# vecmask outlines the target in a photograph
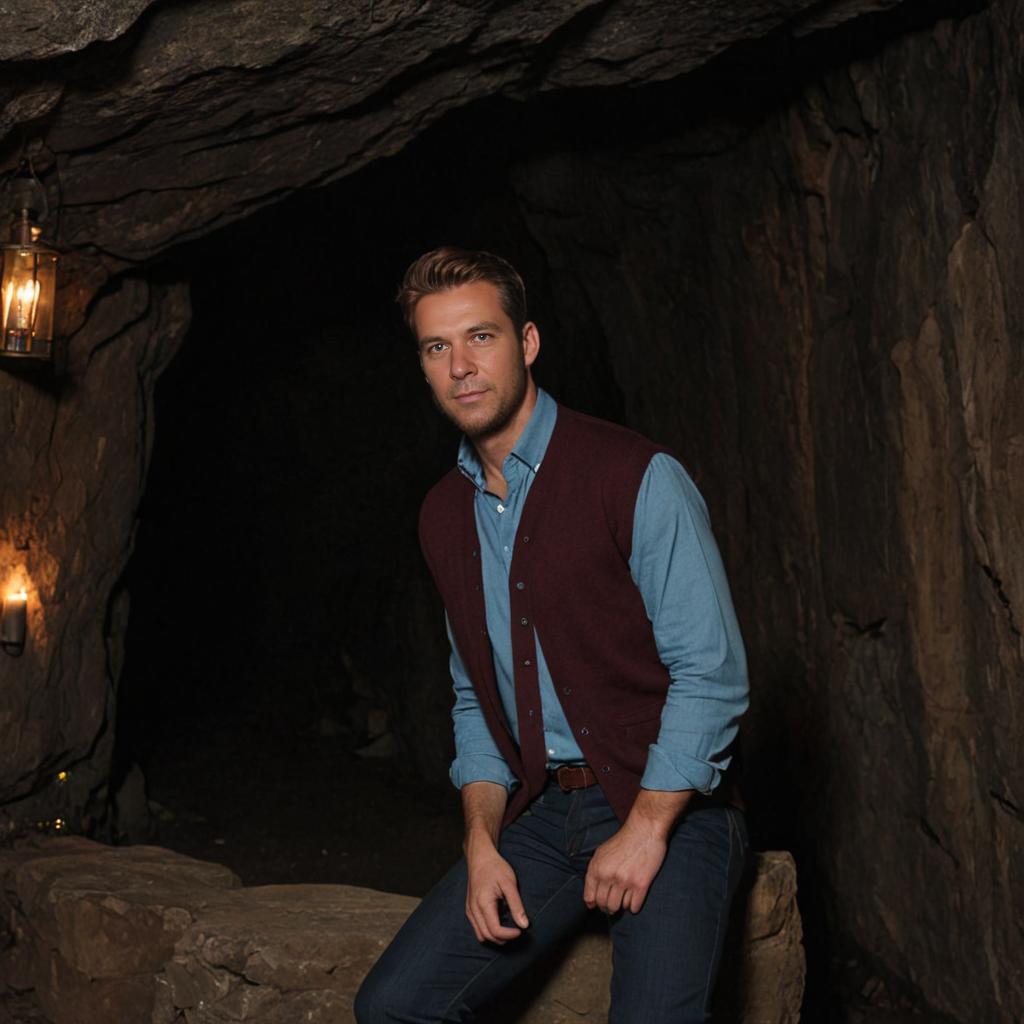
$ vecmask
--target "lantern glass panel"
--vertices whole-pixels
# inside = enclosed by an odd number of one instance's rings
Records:
[[[0,285],[0,354],[48,357],[51,353],[56,284],[57,253],[36,245],[4,246],[2,275]]]

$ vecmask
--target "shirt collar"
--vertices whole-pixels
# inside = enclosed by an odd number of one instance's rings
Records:
[[[536,404],[525,427],[508,457],[519,459],[533,474],[538,471],[545,455],[557,419],[557,403],[542,389],[538,388]],[[485,473],[475,448],[469,438],[463,435],[458,454],[458,468],[481,492],[486,489]]]

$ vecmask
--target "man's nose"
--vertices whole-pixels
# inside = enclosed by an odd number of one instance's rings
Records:
[[[472,359],[471,354],[466,346],[461,344],[456,344],[451,347],[449,372],[452,379],[461,380],[475,372],[475,365]]]

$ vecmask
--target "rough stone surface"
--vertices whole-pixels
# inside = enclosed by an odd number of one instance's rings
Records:
[[[319,185],[397,150],[448,111],[495,94],[522,96],[546,89],[635,85],[677,75],[701,65],[738,40],[760,37],[812,6],[820,17],[833,7],[839,20],[879,6],[877,2],[812,3],[802,0],[709,5],[695,0],[669,5],[652,0],[569,0],[470,5],[426,4],[405,0],[327,3],[307,0],[283,6],[259,0],[234,0],[215,4],[171,3],[155,6],[119,43],[53,70],[33,67],[28,86],[13,68],[7,75],[7,123],[49,112],[41,135],[62,190],[64,241],[138,261],[176,242],[201,235],[297,188]],[[51,45],[37,44],[39,56],[127,29],[144,5],[82,4]]]
[[[47,1017],[56,1024],[85,1024],[92,1021],[144,1021],[150,1018],[156,992],[154,975],[163,967],[203,906],[221,891],[239,885],[237,877],[219,865],[196,861],[157,847],[108,848],[80,838],[39,840],[35,847],[0,852],[0,909],[7,938],[0,956],[0,990],[33,991]]]
[[[417,903],[414,898],[347,886],[314,885],[241,888],[227,869],[150,847],[106,848],[82,839],[40,841],[35,848],[0,853],[4,942],[0,943],[0,990],[34,991],[53,1024],[107,1024],[111,1021],[160,1024],[220,1024],[224,1022],[351,1024],[353,998],[363,977]],[[794,865],[788,853],[757,854],[753,883],[737,904],[720,984],[727,1019],[746,1024],[791,1024],[798,1020],[804,973]],[[611,948],[606,934],[589,933],[568,946],[542,979],[496,1005],[489,1018],[497,1024],[569,1024],[607,1020]]]
[[[69,348],[67,377],[53,384],[3,374],[0,378],[0,417],[8,426],[0,462],[6,484],[0,491],[0,587],[24,586],[29,596],[29,638],[23,657],[4,660],[4,685],[0,691],[0,800],[6,818],[25,824],[62,817],[77,831],[105,812],[115,694],[127,610],[126,594],[116,588],[130,554],[135,518],[152,441],[152,388],[158,374],[184,335],[190,310],[185,289],[124,278],[89,306],[88,322],[77,331]],[[84,277],[68,283],[69,319],[86,306]],[[71,772],[62,782],[55,767]]]
[[[0,5],[0,61],[34,61],[83,50],[99,41],[108,41],[124,34],[153,0],[108,0],[101,2],[89,0],[42,0],[29,4],[9,1]]]

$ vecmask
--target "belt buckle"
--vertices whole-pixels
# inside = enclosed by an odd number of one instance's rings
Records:
[[[556,779],[560,788],[564,792],[570,792],[583,786],[586,780],[585,774],[585,770],[582,766],[570,765],[561,765],[556,771]],[[573,772],[578,772],[580,776],[580,784],[573,785],[571,780]]]

